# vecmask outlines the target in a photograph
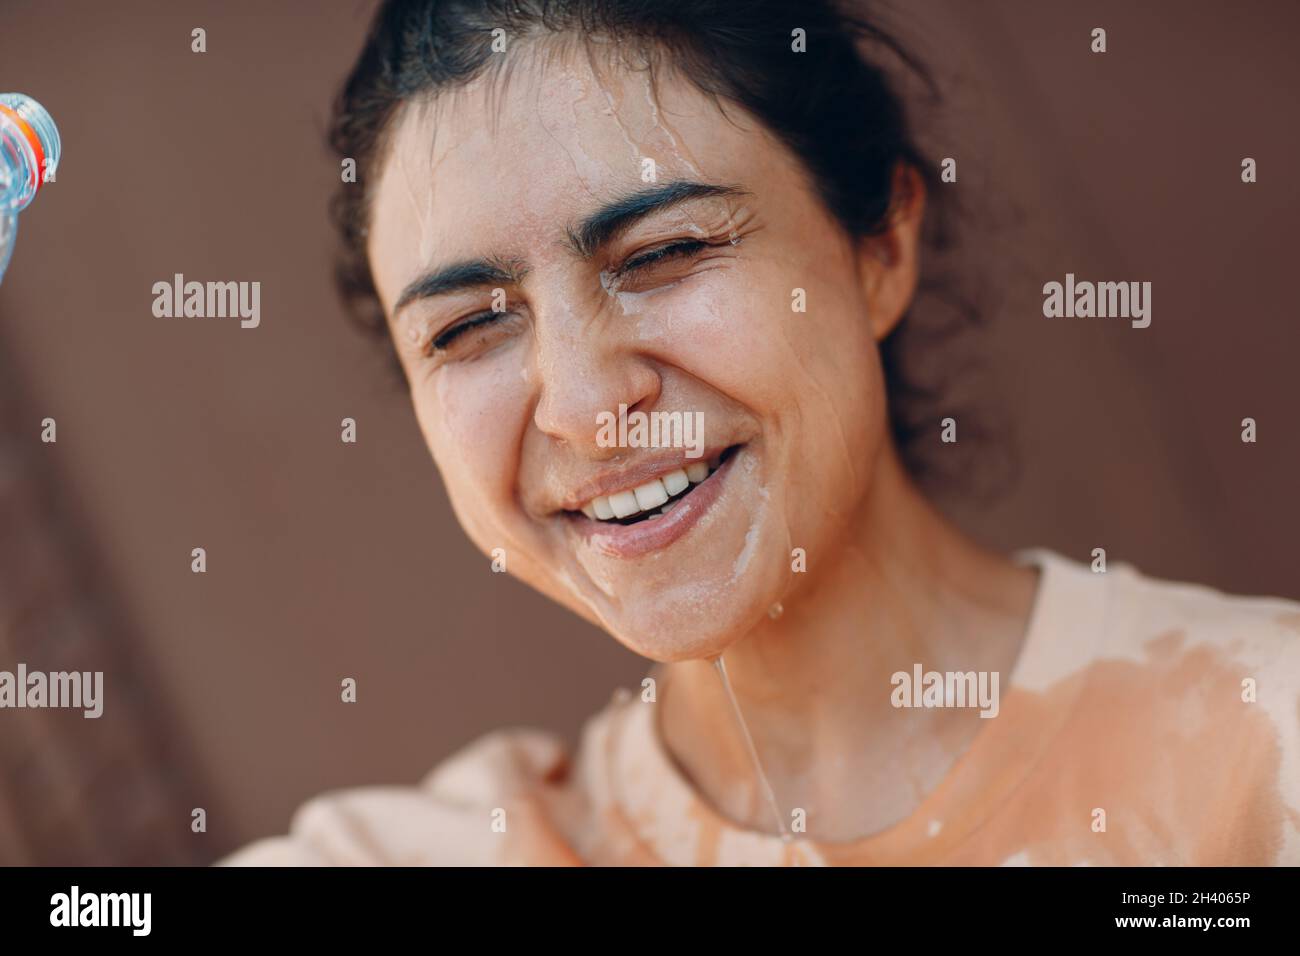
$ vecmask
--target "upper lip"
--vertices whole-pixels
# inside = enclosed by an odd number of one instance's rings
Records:
[[[731,445],[720,445],[706,448],[700,457],[689,458],[685,456],[682,449],[667,449],[657,454],[651,454],[630,463],[608,468],[588,477],[575,486],[559,503],[559,510],[576,511],[596,498],[632,489],[697,462],[708,462],[722,454]]]

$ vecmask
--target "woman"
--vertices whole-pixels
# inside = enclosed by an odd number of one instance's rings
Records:
[[[1300,861],[1300,734],[1296,714],[1300,605],[1154,581],[1098,555],[1086,566],[1039,549],[1008,558],[980,548],[945,520],[917,490],[916,461],[940,445],[939,421],[902,373],[925,242],[942,186],[911,137],[900,101],[866,48],[913,62],[877,28],[833,3],[413,2],[385,4],[337,107],[335,145],[360,171],[337,210],[353,260],[344,282],[354,305],[371,305],[394,345],[426,440],[465,532],[494,561],[657,664],[638,693],[620,695],[589,721],[575,753],[544,731],[500,730],[473,743],[412,788],[377,788],[319,796],[298,811],[286,836],[258,842],[226,863],[1109,864],[1265,864]]]

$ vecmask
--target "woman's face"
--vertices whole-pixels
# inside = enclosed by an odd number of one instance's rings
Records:
[[[834,561],[841,538],[862,502],[886,426],[874,331],[871,268],[823,208],[795,157],[747,115],[729,106],[730,121],[686,79],[613,68],[594,69],[583,56],[548,61],[525,48],[511,53],[510,75],[403,108],[392,129],[370,211],[369,255],[420,425],[463,527],[480,549],[505,561],[507,570],[605,629],[638,654],[660,661],[715,656],[817,576],[818,562]],[[681,421],[702,424],[702,443],[681,448],[690,434],[659,434],[659,447],[620,447],[615,425],[622,405],[630,427],[641,413],[682,413]],[[806,553],[807,574],[791,573],[795,548]],[[701,482],[698,464],[723,459]]]

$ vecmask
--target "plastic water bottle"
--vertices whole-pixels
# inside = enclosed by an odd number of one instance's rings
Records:
[[[19,214],[30,203],[44,183],[53,181],[61,153],[61,144],[56,126],[47,111],[28,95],[14,93],[0,94],[0,282],[2,282],[14,245]]]

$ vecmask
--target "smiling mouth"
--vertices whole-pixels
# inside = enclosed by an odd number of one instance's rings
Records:
[[[667,514],[724,464],[742,446],[733,444],[710,461],[698,460],[687,466],[656,478],[639,486],[592,499],[571,515],[581,514],[601,524],[625,526],[653,520]]]

